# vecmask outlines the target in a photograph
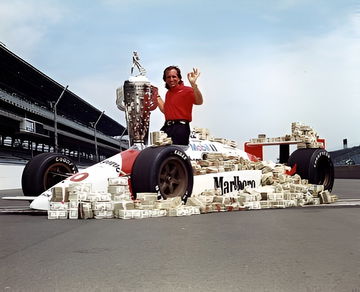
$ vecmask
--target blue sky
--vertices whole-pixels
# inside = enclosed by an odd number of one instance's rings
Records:
[[[263,133],[270,137],[282,136],[291,132],[291,122],[298,121],[314,127],[321,137],[326,138],[329,151],[342,148],[342,139],[347,137],[349,146],[360,145],[359,121],[360,103],[360,1],[321,0],[233,1],[229,0],[215,1],[187,0],[179,1],[149,0],[102,0],[94,1],[76,0],[0,0],[0,41],[21,57],[64,86],[69,84],[69,89],[119,122],[124,123],[123,113],[117,110],[115,103],[115,91],[130,74],[132,52],[137,51],[152,83],[160,88],[160,92],[164,97],[165,91],[161,77],[163,69],[169,65],[179,65],[183,72],[183,76],[195,66],[202,72],[198,82],[204,96],[204,104],[194,108],[193,126],[207,127],[214,136],[234,139],[240,144]],[[157,110],[152,113],[151,131],[159,129],[163,121],[161,112]]]

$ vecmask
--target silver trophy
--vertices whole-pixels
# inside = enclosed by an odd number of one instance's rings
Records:
[[[149,130],[150,118],[150,112],[157,108],[157,103],[158,89],[150,84],[150,82],[145,75],[146,71],[140,64],[140,59],[136,51],[134,52],[133,59],[133,64],[131,70],[131,77],[125,81],[123,87],[117,88],[117,98],[116,102],[117,106],[120,110],[125,111],[125,115],[127,124],[130,146],[135,145],[142,150],[147,143]],[[139,74],[137,76],[133,76],[133,72],[135,67],[139,70]]]

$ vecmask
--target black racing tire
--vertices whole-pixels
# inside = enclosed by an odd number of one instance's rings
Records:
[[[43,153],[36,156],[29,161],[26,165],[23,171],[22,176],[22,189],[25,196],[37,196],[54,185],[63,180],[71,174],[77,173],[78,169],[71,159],[64,155],[56,153]]]
[[[133,193],[135,197],[137,193],[146,192],[155,192],[160,193],[163,199],[174,197],[181,197],[186,203],[186,199],[191,195],[193,186],[193,172],[190,159],[180,147],[171,145],[170,146],[150,147],[146,148],[140,152],[134,163],[131,178],[131,184]]]
[[[292,167],[296,164],[296,173],[300,175],[302,179],[307,179],[310,183],[315,184],[324,185],[324,189],[331,191],[333,187],[334,181],[334,167],[333,163],[329,154],[325,149],[315,148],[304,148],[302,149],[298,149],[291,154],[288,161],[288,165]]]

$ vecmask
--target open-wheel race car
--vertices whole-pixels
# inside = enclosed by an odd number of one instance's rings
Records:
[[[85,169],[79,171],[74,163],[64,155],[56,153],[44,153],[36,156],[26,164],[22,177],[22,186],[24,195],[33,200],[30,207],[34,209],[48,210],[54,187],[67,187],[73,183],[82,183],[91,185],[92,191],[99,192],[107,192],[108,179],[121,176],[127,177],[133,200],[140,193],[156,193],[162,198],[180,197],[185,201],[193,194],[198,194],[209,189],[220,189],[222,194],[231,194],[247,187],[255,188],[261,185],[262,173],[261,169],[245,169],[237,167],[231,161],[262,161],[262,147],[267,144],[280,146],[280,162],[287,165],[287,173],[291,175],[296,173],[313,184],[323,184],[325,190],[331,191],[334,180],[334,168],[329,154],[324,148],[325,141],[317,138],[306,142],[312,143],[312,148],[299,148],[289,155],[289,145],[301,143],[296,137],[297,131],[293,131],[294,136],[271,140],[265,138],[253,140],[245,144],[245,151],[239,149],[224,139],[210,139],[208,135],[203,135],[198,131],[194,131],[190,138],[189,146],[171,145],[165,137],[166,143],[159,143],[159,132],[148,134],[149,126],[150,112],[157,107],[157,88],[151,85],[143,73],[126,81],[123,87],[117,90],[117,107],[125,112],[129,136],[130,148]],[[216,155],[229,158],[227,167],[220,167],[215,170],[210,168],[199,173],[195,171],[197,165],[208,157]],[[151,136],[151,143],[147,146],[147,139]]]

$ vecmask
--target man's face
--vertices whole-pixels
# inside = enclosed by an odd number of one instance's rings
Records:
[[[177,71],[175,69],[171,69],[166,72],[166,82],[169,87],[169,88],[173,88],[177,86],[179,83],[180,79],[178,78]]]

